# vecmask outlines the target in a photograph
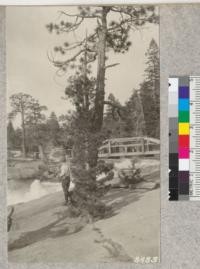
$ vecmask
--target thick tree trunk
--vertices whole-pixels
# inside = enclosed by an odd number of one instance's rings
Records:
[[[97,77],[95,98],[94,105],[94,112],[92,121],[91,123],[91,118],[88,118],[89,114],[88,107],[89,109],[89,102],[87,92],[87,88],[85,94],[85,112],[87,116],[85,119],[83,114],[79,116],[77,127],[80,123],[80,131],[78,131],[74,147],[74,161],[75,165],[74,170],[74,175],[75,183],[76,187],[73,194],[74,199],[79,207],[87,208],[88,211],[92,216],[104,214],[105,210],[105,206],[98,198],[98,191],[96,183],[96,168],[98,157],[99,140],[100,136],[99,135],[102,127],[103,121],[104,101],[105,89],[105,60],[106,44],[107,26],[107,22],[106,18],[109,11],[109,7],[103,7],[102,10],[101,25],[98,31],[98,42],[97,71]],[[85,54],[85,61],[87,61],[87,54]],[[85,122],[85,126],[82,126],[83,122]],[[83,120],[80,119],[83,117]],[[86,72],[85,77],[86,79]]]
[[[99,30],[98,31],[98,35],[99,39],[98,44],[98,56],[97,63],[98,61],[97,72],[97,78],[96,89],[95,104],[94,119],[93,130],[96,132],[100,131],[102,126],[103,120],[104,101],[105,91],[105,66],[106,46],[107,25],[107,13],[109,12],[109,8],[107,7],[103,7],[102,10],[101,25]]]
[[[89,148],[89,152],[90,158],[89,163],[90,167],[94,167],[97,165],[98,155],[98,149],[99,145],[98,143],[99,137],[98,135],[101,130],[103,122],[104,105],[105,93],[105,72],[106,50],[106,46],[107,24],[107,15],[109,11],[109,7],[103,7],[102,9],[101,20],[101,25],[98,31],[98,46],[97,67],[97,74],[96,89],[94,105],[95,105],[94,110],[94,118],[91,131],[93,134],[93,140],[90,144]]]

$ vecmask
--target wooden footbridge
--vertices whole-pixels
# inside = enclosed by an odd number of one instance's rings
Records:
[[[101,147],[99,148],[99,152],[98,154],[99,158],[117,158],[143,156],[155,156],[160,154],[160,140],[154,138],[146,137],[129,137],[124,138],[116,138],[108,139],[103,142]]]

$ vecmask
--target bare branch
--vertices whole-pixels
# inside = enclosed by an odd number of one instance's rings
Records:
[[[55,61],[53,58],[53,60],[48,57],[51,62],[57,67],[61,67],[66,66],[71,62],[75,60],[76,60],[76,59],[80,54],[84,52],[84,49],[81,50],[74,55],[70,58],[65,61]]]
[[[121,63],[113,63],[115,64],[111,64],[105,67],[105,69],[114,67],[120,64]]]
[[[78,28],[84,20],[84,18],[81,18],[78,22],[78,17],[76,17],[75,23],[72,24],[71,27],[67,28],[66,26],[60,27],[59,30],[60,32],[64,32],[67,33],[72,32],[78,29]]]
[[[120,7],[111,7],[111,11],[122,14],[122,13],[127,15],[131,17],[132,15],[131,13],[126,10],[126,8]],[[136,12],[138,11],[136,9],[132,7],[132,12],[133,14],[133,11]]]
[[[69,51],[79,47],[83,45],[85,41],[85,38],[84,40],[80,42],[76,42],[76,44],[74,45],[72,45],[67,48],[63,48],[64,51]]]
[[[84,15],[78,14],[69,14],[63,11],[60,11],[60,13],[69,17],[74,17],[81,18],[85,19],[83,18],[102,18],[98,15],[94,15],[94,14],[91,15],[87,14],[89,15],[85,14]]]
[[[122,25],[127,25],[133,29],[135,30],[139,29],[136,27],[141,26],[146,22],[156,22],[158,17],[154,12],[149,16],[141,16],[140,18],[134,15],[136,14],[133,14],[138,12],[137,9],[133,9],[132,7],[132,11],[130,11],[126,8],[122,7],[111,7],[111,11],[116,12],[123,16],[123,14],[127,16],[123,18],[119,24],[112,27],[108,28],[108,31],[114,31],[120,27],[124,26]],[[135,23],[134,27],[133,28],[133,23]]]

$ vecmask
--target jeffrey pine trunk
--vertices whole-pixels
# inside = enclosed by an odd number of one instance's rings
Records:
[[[99,132],[101,129],[103,121],[104,100],[105,92],[104,87],[105,89],[105,58],[106,44],[107,24],[107,18],[108,8],[103,6],[102,10],[101,21],[101,25],[98,31],[98,54],[97,79],[96,88],[95,105],[95,109],[94,126],[93,127],[94,131]]]
[[[95,100],[94,119],[92,129],[93,136],[95,141],[92,142],[94,143],[90,143],[90,147],[89,151],[91,155],[90,158],[90,166],[93,167],[97,165],[98,151],[98,145],[99,133],[101,130],[103,122],[104,103],[105,93],[105,68],[106,46],[107,24],[107,15],[109,11],[109,7],[102,7],[101,21],[101,25],[98,30],[98,52],[97,63],[98,61],[97,68],[97,74],[96,91]]]

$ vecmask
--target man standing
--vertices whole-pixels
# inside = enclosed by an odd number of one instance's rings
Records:
[[[68,157],[63,156],[61,160],[62,164],[61,165],[60,172],[60,176],[63,190],[65,199],[65,203],[68,204],[70,196],[69,198],[69,196],[70,192],[69,194],[70,180],[70,162]]]

